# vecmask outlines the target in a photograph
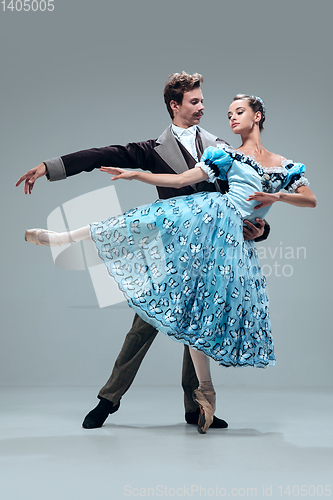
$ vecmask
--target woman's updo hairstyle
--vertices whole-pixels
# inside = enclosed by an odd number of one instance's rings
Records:
[[[243,94],[237,94],[233,99],[233,101],[240,100],[244,100],[248,101],[249,105],[254,112],[260,111],[261,113],[261,118],[259,124],[259,128],[260,132],[264,129],[263,124],[265,120],[265,106],[263,101],[260,97],[256,96],[251,96]]]

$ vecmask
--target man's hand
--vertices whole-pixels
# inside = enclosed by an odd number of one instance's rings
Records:
[[[265,223],[262,219],[257,218],[256,221],[258,225],[258,227],[254,225],[250,222],[246,220],[243,222],[247,225],[243,225],[243,232],[244,240],[251,240],[259,237],[263,235],[264,231]]]
[[[46,167],[44,163],[43,163],[30,170],[19,179],[15,185],[16,187],[20,185],[23,181],[25,181],[24,186],[24,193],[27,194],[31,194],[35,181],[46,174]]]

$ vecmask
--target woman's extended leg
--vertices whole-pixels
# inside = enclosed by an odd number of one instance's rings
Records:
[[[25,236],[26,241],[28,241],[37,245],[56,246],[60,246],[79,241],[87,240],[91,239],[89,225],[72,231],[63,232],[59,233],[51,231],[40,229],[32,229],[26,231]]]
[[[194,400],[199,404],[200,414],[198,424],[198,431],[204,434],[212,423],[215,410],[216,393],[215,392],[211,377],[210,368],[210,359],[205,354],[190,347],[190,352],[195,369],[199,384],[198,388],[193,393]]]

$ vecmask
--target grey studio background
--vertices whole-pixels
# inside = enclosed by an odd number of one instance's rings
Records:
[[[330,2],[283,1],[273,2],[170,1],[166,3],[153,1],[96,2],[55,0],[54,13],[0,12],[1,63],[2,267],[1,384],[7,386],[69,385],[100,386],[106,381],[134,315],[124,303],[100,309],[88,271],[67,271],[54,266],[50,249],[24,243],[24,230],[31,227],[46,227],[47,216],[59,206],[81,195],[111,185],[108,175],[95,170],[58,182],[48,183],[45,178],[38,180],[31,196],[24,196],[22,186],[14,189],[14,183],[22,174],[45,159],[83,149],[156,138],[170,123],[163,99],[163,86],[169,74],[176,71],[199,72],[204,75],[205,115],[200,125],[236,146],[238,138],[229,131],[226,113],[233,96],[239,92],[260,95],[266,103],[267,115],[263,140],[268,149],[306,164],[308,177],[319,201],[316,210],[301,209],[285,205],[274,206],[269,216],[271,235],[264,245],[262,264],[267,266],[268,281],[277,363],[276,368],[265,370],[225,369],[212,362],[217,385],[282,386],[330,386],[332,382],[331,352],[333,345],[328,304],[331,282],[331,223],[329,217],[332,176],[330,157],[332,99],[330,95],[332,76],[331,57]],[[159,334],[141,368],[135,383],[141,385],[179,385],[181,373],[182,347]],[[154,187],[132,182],[114,183],[122,210],[155,200],[157,196]],[[285,258],[286,247],[293,247],[294,259]],[[278,276],[286,264],[289,276]],[[298,247],[305,248],[296,257]]]
[[[45,178],[38,180],[31,196],[24,196],[22,187],[14,188],[15,181],[25,172],[45,159],[83,149],[155,138],[169,125],[169,118],[163,100],[163,88],[168,75],[175,71],[199,72],[204,75],[205,116],[200,125],[235,145],[239,144],[227,124],[226,113],[231,99],[238,92],[260,95],[266,101],[267,115],[263,140],[267,148],[306,164],[311,186],[318,198],[317,210],[295,208],[287,205],[274,206],[269,216],[272,229],[270,239],[264,244],[276,257],[271,259],[268,250],[264,265],[293,265],[292,277],[270,275],[268,280],[277,362],[276,367],[265,371],[224,369],[212,363],[217,384],[328,386],[332,383],[331,351],[333,346],[328,299],[331,282],[331,224],[328,217],[332,176],[330,162],[331,117],[330,10],[328,2],[204,2],[93,2],[56,0],[54,13],[1,12],[1,96],[2,230],[2,312],[1,385],[102,385],[107,378],[134,315],[125,304],[100,309],[87,271],[65,271],[54,266],[50,250],[24,243],[24,230],[30,227],[45,227],[48,215],[58,206],[85,193],[110,185],[109,175],[95,171],[50,184]],[[135,383],[146,385],[179,385],[183,347],[159,335],[140,370]],[[115,187],[122,210],[156,200],[155,188],[142,184],[118,182]],[[299,259],[284,259],[286,247],[306,247]]]
[[[16,12],[0,4],[1,270],[0,399],[0,497],[7,500],[114,499],[140,495],[137,488],[164,485],[173,488],[194,485],[225,487],[229,497],[233,487],[242,488],[237,496],[245,496],[246,488],[256,486],[259,497],[293,498],[304,484],[309,497],[327,496],[327,485],[332,483],[332,329],[331,325],[332,241],[331,202],[332,180],[331,153],[332,119],[332,1],[297,0],[202,0],[121,0],[54,0],[54,12]],[[266,242],[258,245],[267,280],[277,364],[265,370],[224,368],[211,363],[217,394],[217,415],[230,423],[227,432],[211,428],[205,437],[198,434],[194,426],[185,425],[180,382],[183,347],[159,334],[148,353],[131,388],[122,401],[120,411],[110,417],[102,429],[87,430],[80,427],[85,414],[95,406],[98,389],[106,382],[134,315],[124,302],[100,308],[89,270],[67,270],[55,265],[50,248],[33,246],[23,241],[26,228],[45,227],[56,213],[64,214],[68,205],[81,207],[70,214],[91,223],[97,208],[87,200],[100,198],[101,189],[113,186],[117,196],[109,200],[112,211],[118,202],[123,211],[157,199],[155,187],[126,181],[112,184],[107,174],[96,171],[51,183],[39,178],[31,196],[24,196],[22,187],[13,187],[20,176],[43,160],[83,149],[157,138],[170,122],[163,100],[163,87],[170,73],[184,71],[204,74],[205,115],[200,125],[238,147],[237,139],[229,129],[226,114],[232,97],[239,91],[263,97],[268,112],[262,139],[266,148],[306,165],[311,187],[319,200],[316,210],[275,204],[270,213],[271,235]],[[77,262],[90,260],[79,244]]]

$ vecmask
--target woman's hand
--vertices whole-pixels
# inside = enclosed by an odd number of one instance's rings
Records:
[[[259,204],[254,207],[254,209],[258,209],[260,208],[269,206],[280,199],[280,193],[273,193],[255,192],[254,194],[249,196],[246,201],[250,201],[254,200],[259,202]]]
[[[135,171],[130,171],[119,168],[111,167],[101,167],[100,170],[107,173],[112,174],[111,180],[125,179],[126,180],[135,180],[156,186],[163,187],[174,187],[178,189],[186,186],[200,182],[207,179],[208,175],[199,168],[194,168],[186,171],[180,174],[157,174],[149,172]]]
[[[100,171],[108,173],[113,175],[113,177],[111,177],[111,180],[116,180],[121,179],[128,180],[132,180],[135,178],[136,172],[134,171],[129,171],[124,169],[112,167],[102,167],[101,166]]]

